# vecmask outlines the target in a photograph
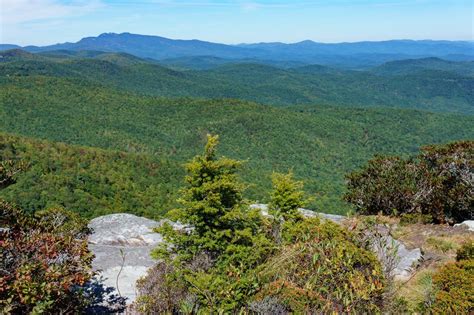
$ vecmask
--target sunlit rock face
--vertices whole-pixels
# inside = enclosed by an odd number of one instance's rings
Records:
[[[104,284],[111,287],[117,288],[117,283],[119,293],[128,298],[128,303],[132,302],[136,297],[136,288],[135,284],[138,279],[146,274],[146,270],[154,264],[154,260],[150,256],[151,251],[158,243],[162,242],[161,234],[153,232],[153,228],[159,226],[159,222],[129,214],[113,214],[96,218],[91,221],[89,225],[93,232],[89,238],[89,247],[95,256],[92,267],[96,270],[101,270],[101,275],[106,279]]]

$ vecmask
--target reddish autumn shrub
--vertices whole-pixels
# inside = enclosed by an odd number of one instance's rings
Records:
[[[88,250],[86,238],[70,233],[55,233],[41,228],[33,218],[25,219],[22,212],[2,202],[2,213],[14,213],[20,220],[14,221],[12,216],[5,216],[11,218],[8,225],[2,224],[0,247],[0,307],[7,312],[18,313],[43,312],[78,312],[87,304],[82,295],[82,288],[89,281],[93,275],[91,264],[93,256]]]

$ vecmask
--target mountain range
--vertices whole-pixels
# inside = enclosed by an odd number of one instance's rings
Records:
[[[176,97],[225,98],[242,99],[275,106],[286,106],[323,104],[347,107],[391,107],[420,109],[439,112],[474,113],[474,62],[455,62],[432,58],[395,61],[361,71],[346,70],[320,65],[304,65],[296,64],[292,67],[287,63],[283,64],[276,62],[272,64],[258,63],[254,60],[224,60],[213,58],[186,57],[178,59],[160,61],[140,58],[129,54],[92,51],[69,51],[65,50],[31,53],[16,49],[0,52],[0,76],[37,76],[37,75],[74,78],[113,88],[153,96]]]
[[[447,60],[460,61],[474,60],[474,42],[470,41],[396,40],[373,42],[335,43],[320,43],[308,40],[292,44],[278,43],[264,43],[229,45],[196,40],[176,40],[158,36],[141,35],[128,33],[105,33],[95,37],[86,37],[74,43],[64,43],[46,46],[28,46],[22,47],[10,44],[0,44],[0,50],[19,48],[31,52],[41,52],[57,50],[69,50],[76,51],[85,50],[128,53],[143,58],[149,58],[158,60],[197,56],[207,56],[230,59],[250,59],[299,62],[310,64],[319,64],[350,68],[358,68],[378,65],[388,61],[399,60],[413,58],[440,57]]]

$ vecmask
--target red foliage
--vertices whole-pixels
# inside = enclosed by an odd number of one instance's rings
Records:
[[[20,225],[12,220],[0,233],[0,308],[5,308],[7,312],[28,313],[34,310],[39,311],[49,311],[60,310],[68,312],[74,312],[80,310],[83,305],[80,291],[80,287],[90,280],[93,275],[91,264],[93,256],[88,250],[86,237],[79,238],[72,234],[56,233],[44,230],[35,225],[33,219],[27,224]],[[5,204],[0,204],[4,213],[13,208]],[[22,215],[21,211],[17,210],[16,215]]]

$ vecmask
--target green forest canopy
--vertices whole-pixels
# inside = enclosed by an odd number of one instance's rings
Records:
[[[199,71],[174,70],[158,65],[156,61],[141,59],[131,55],[115,53],[85,52],[73,54],[32,54],[18,50],[0,53],[0,76],[25,76],[42,75],[75,79],[122,90],[156,96],[177,97],[236,98],[272,105],[285,106],[303,104],[320,104],[357,107],[387,107],[419,109],[440,112],[474,113],[474,79],[473,75],[474,63],[450,62],[441,62],[427,58],[420,62],[404,62],[390,63],[370,71],[349,71],[314,65],[285,69],[267,65],[245,62],[221,65],[207,70]],[[460,72],[460,68],[467,71]]]
[[[153,216],[166,213],[173,204],[182,173],[180,165],[197,153],[208,132],[221,135],[221,153],[227,156],[247,161],[241,176],[250,185],[245,196],[258,202],[266,202],[271,172],[293,169],[296,178],[305,180],[307,192],[315,199],[309,207],[325,212],[344,213],[350,208],[340,198],[344,190],[344,174],[361,166],[376,153],[403,155],[416,152],[421,145],[474,138],[474,116],[443,114],[401,109],[368,109],[327,106],[297,106],[288,108],[272,107],[244,101],[224,99],[207,100],[187,98],[173,99],[134,94],[120,91],[75,79],[40,76],[15,76],[1,78],[0,111],[0,131],[67,144],[43,143],[52,150],[39,149],[34,140],[4,136],[1,155],[8,154],[10,143],[23,148],[23,155],[36,160],[32,164],[63,163],[61,168],[34,167],[2,194],[30,211],[39,209],[50,203],[65,203],[73,211],[84,212],[89,216],[122,211]],[[88,156],[82,163],[97,164],[86,170],[94,178],[110,171],[110,179],[83,179],[92,187],[84,188],[78,179],[81,169],[80,150],[94,156],[101,152],[99,160]],[[149,173],[150,162],[164,166],[156,173]],[[88,191],[100,196],[108,189],[111,195],[102,197],[90,197]],[[107,149],[102,151],[69,145],[75,145]],[[137,154],[130,158],[122,158],[120,154]],[[51,187],[63,187],[61,195]],[[131,200],[120,205],[112,200]]]

